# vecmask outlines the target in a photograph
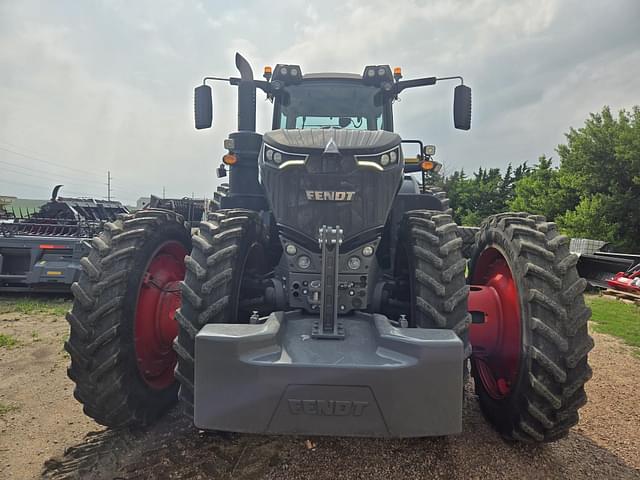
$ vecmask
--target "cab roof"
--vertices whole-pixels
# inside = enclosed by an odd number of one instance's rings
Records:
[[[358,80],[362,80],[362,75],[350,73],[328,72],[324,72],[322,73],[311,73],[303,75],[303,80],[320,79],[341,79]]]

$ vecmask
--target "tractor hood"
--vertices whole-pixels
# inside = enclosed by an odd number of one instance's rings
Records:
[[[283,150],[294,153],[312,153],[318,151],[323,152],[332,141],[332,139],[340,153],[349,154],[357,153],[364,154],[375,153],[392,148],[400,144],[401,139],[398,134],[382,130],[361,130],[329,128],[331,129],[280,129],[265,133],[263,137],[264,143]]]
[[[391,206],[402,181],[403,167],[401,154],[396,163],[376,168],[372,167],[373,161],[365,162],[371,165],[359,165],[357,157],[364,154],[379,157],[382,153],[398,148],[401,140],[399,135],[385,131],[330,129],[280,130],[265,133],[263,137],[264,144],[285,154],[302,154],[283,169],[262,159],[260,163],[260,178],[276,221],[283,231],[295,232],[296,238],[303,234],[309,241],[309,248],[317,248],[318,229],[324,225],[334,226],[338,225],[343,229],[346,242],[363,234],[370,235],[381,230],[386,223]]]

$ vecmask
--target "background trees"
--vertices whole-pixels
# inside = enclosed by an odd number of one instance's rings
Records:
[[[578,129],[571,128],[566,135],[567,142],[558,146],[559,166],[555,167],[551,159],[543,155],[533,167],[523,163],[514,168],[510,164],[503,173],[497,168],[480,168],[470,177],[462,170],[438,181],[448,192],[456,221],[464,225],[477,225],[488,215],[508,210],[525,211],[542,214],[551,220],[556,221],[564,232],[572,236],[600,239],[611,242],[618,248],[625,251],[640,252],[640,107],[636,106],[629,112],[622,109],[615,117],[607,106],[601,112],[590,114],[583,127]]]

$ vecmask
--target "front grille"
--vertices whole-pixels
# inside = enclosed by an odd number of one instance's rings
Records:
[[[357,165],[353,156],[323,155],[310,155],[306,163],[306,168],[308,173],[342,173],[347,174],[352,172],[357,166]]]

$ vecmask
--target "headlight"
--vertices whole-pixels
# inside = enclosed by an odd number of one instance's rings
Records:
[[[290,255],[294,255],[297,253],[297,249],[295,245],[291,244],[287,244],[285,248],[287,254]]]
[[[347,264],[349,269],[353,270],[357,270],[360,268],[361,264],[361,259],[356,256],[352,256],[354,257],[349,258]]]
[[[311,264],[311,260],[308,256],[304,255],[302,255],[298,257],[297,262],[299,268],[303,269],[307,269],[309,268]]]
[[[264,144],[263,147],[263,161],[270,166],[282,169],[294,165],[304,165],[308,155],[304,154],[297,154],[285,152],[274,148]]]
[[[394,167],[398,163],[401,158],[400,148],[396,146],[396,148],[375,154],[361,155],[356,155],[355,158],[359,166],[364,167],[373,168],[382,171],[386,168]]]

